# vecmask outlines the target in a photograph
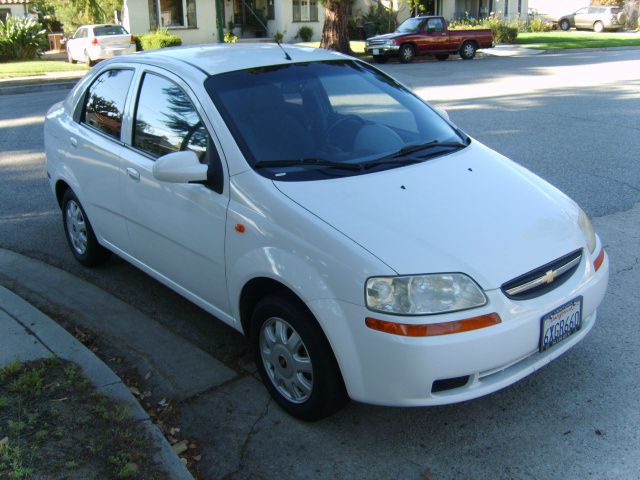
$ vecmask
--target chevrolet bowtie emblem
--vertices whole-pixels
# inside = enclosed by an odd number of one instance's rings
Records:
[[[555,279],[555,272],[552,270],[550,270],[545,273],[544,278],[545,283],[549,284],[553,282]]]

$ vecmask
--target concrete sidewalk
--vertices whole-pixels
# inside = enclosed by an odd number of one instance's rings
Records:
[[[70,89],[90,70],[80,70],[78,71],[56,72],[51,72],[41,75],[26,76],[22,77],[0,78],[0,95],[5,95],[16,94],[58,89]]]
[[[128,406],[131,418],[139,422],[142,427],[146,429],[156,448],[155,460],[162,465],[171,479],[193,480],[193,478],[156,425],[150,419],[148,415],[118,376],[88,349],[55,322],[21,298],[5,288],[0,286],[0,367],[17,360],[23,362],[48,358],[54,356],[76,363],[100,393],[118,400]]]

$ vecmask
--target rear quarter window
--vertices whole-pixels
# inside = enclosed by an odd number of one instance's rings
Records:
[[[127,69],[110,69],[99,75],[90,86],[87,91],[81,116],[81,122],[86,124],[116,139],[120,139],[124,106],[133,75],[133,70]]]
[[[117,26],[111,26],[95,27],[93,30],[94,36],[122,35],[129,34],[123,27],[115,25]]]

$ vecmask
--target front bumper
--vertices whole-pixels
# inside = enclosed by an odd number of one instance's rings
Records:
[[[365,47],[365,53],[369,55],[376,56],[382,56],[389,57],[398,55],[399,45],[373,45]]]
[[[427,317],[403,317],[374,314],[363,306],[335,300],[312,301],[310,307],[323,327],[335,353],[349,394],[352,399],[367,403],[390,406],[423,406],[455,403],[479,397],[501,389],[534,372],[562,354],[585,337],[594,325],[597,317],[596,309],[605,295],[608,279],[608,260],[606,256],[599,270],[595,273],[592,259],[585,256],[579,268],[569,280],[549,293],[533,299],[517,301],[507,299],[499,289],[486,292],[490,300],[487,306],[470,311]],[[468,332],[430,337],[408,337],[393,335],[373,330],[365,326],[365,317],[370,316],[383,320],[406,323],[434,323],[461,319],[494,312],[499,313],[502,324]],[[583,295],[583,324],[581,330],[541,354],[538,350],[542,316],[579,295]],[[441,391],[433,390],[434,381],[468,377],[463,385]]]

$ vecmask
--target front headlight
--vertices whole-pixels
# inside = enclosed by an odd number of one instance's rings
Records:
[[[462,273],[445,273],[443,274],[431,274],[411,276],[387,277],[374,277],[367,280],[366,287],[366,304],[369,309],[383,313],[409,315],[421,315],[450,312],[483,306],[488,302],[484,293],[472,279]]]
[[[586,239],[588,248],[590,253],[593,254],[595,250],[597,241],[596,240],[596,235],[590,220],[584,211],[581,208],[580,210],[578,223],[581,230]]]

